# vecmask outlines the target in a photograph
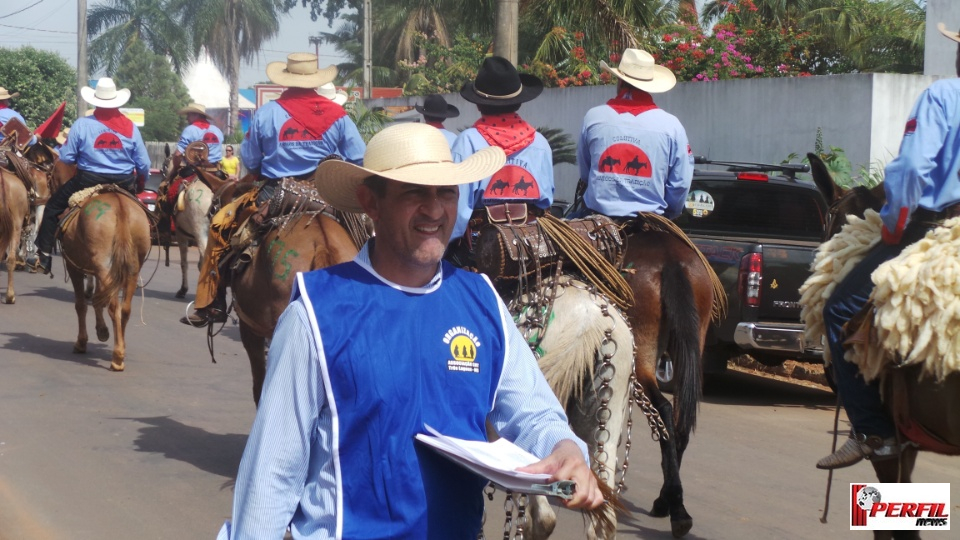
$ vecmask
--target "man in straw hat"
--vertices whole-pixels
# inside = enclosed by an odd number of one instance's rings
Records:
[[[20,95],[19,91],[11,94],[6,88],[0,86],[0,144],[4,140],[5,136],[2,132],[3,127],[10,119],[15,118],[26,127],[26,121],[22,115],[10,107],[10,101]]]
[[[178,115],[185,115],[188,123],[182,132],[173,157],[173,171],[179,171],[182,156],[190,143],[199,141],[207,144],[208,150],[208,156],[207,161],[214,166],[218,166],[223,156],[223,133],[217,126],[211,123],[204,105],[192,102],[178,111]],[[192,171],[182,171],[182,175],[189,176]]]
[[[458,186],[487,177],[504,165],[504,153],[497,147],[486,148],[455,164],[443,135],[428,125],[408,123],[388,127],[371,139],[364,158],[365,168],[333,159],[319,165],[315,185],[323,198],[341,210],[368,213],[377,233],[352,262],[298,275],[292,301],[279,321],[269,353],[266,381],[235,484],[233,521],[223,525],[218,538],[281,538],[289,524],[293,537],[475,539],[481,529],[483,480],[415,441],[430,426],[449,436],[478,441],[486,440],[486,420],[502,435],[543,460],[521,470],[551,474],[551,480],[575,480],[577,492],[564,505],[573,508],[596,508],[604,502],[587,462],[585,445],[570,430],[566,418],[510,314],[487,279],[440,262],[456,217]]]
[[[642,212],[655,212],[674,219],[682,212],[691,183],[693,172],[693,158],[685,130],[677,118],[656,106],[651,94],[666,92],[675,86],[676,78],[668,68],[658,65],[647,51],[636,49],[625,49],[618,67],[614,68],[601,61],[601,68],[618,77],[617,96],[605,104],[590,109],[584,118],[577,151],[581,182],[585,183],[583,215],[598,213],[612,217],[630,217]]]
[[[491,176],[461,188],[457,224],[452,238],[459,239],[465,232],[475,209],[508,202],[523,202],[540,212],[548,209],[553,201],[555,188],[553,170],[552,150],[547,140],[517,113],[521,105],[538,97],[544,88],[540,79],[532,75],[519,73],[507,59],[493,55],[484,60],[475,79],[464,84],[460,91],[461,97],[476,105],[482,117],[458,136],[451,150],[455,160],[459,161],[486,147],[493,146],[502,148],[507,155],[507,162],[504,168],[496,173],[496,181],[491,182]]]
[[[78,118],[71,128],[70,134],[60,151],[60,161],[77,167],[77,175],[57,190],[46,205],[35,243],[38,249],[38,271],[49,273],[59,214],[67,208],[70,196],[83,189],[102,184],[117,184],[133,193],[139,181],[144,183],[150,169],[150,159],[138,128],[118,110],[130,99],[130,89],[118,89],[112,78],[105,77],[98,80],[95,88],[87,87],[81,88],[81,97],[96,108],[91,116]]]
[[[317,67],[317,56],[310,53],[291,53],[285,62],[271,62],[265,70],[271,82],[288,87],[277,100],[265,104],[256,111],[241,147],[241,158],[247,170],[257,173],[262,184],[258,191],[243,195],[220,210],[211,221],[210,234],[198,281],[194,314],[180,319],[182,323],[197,327],[204,327],[213,322],[226,321],[226,285],[219,277],[219,262],[229,249],[229,239],[246,218],[271,199],[276,189],[284,178],[310,180],[320,161],[331,155],[336,155],[351,163],[361,163],[365,144],[356,126],[341,106],[318,94],[316,89],[333,81],[337,74],[337,66],[331,65],[321,71]]]
[[[457,107],[447,103],[443,97],[437,94],[432,94],[425,97],[423,105],[416,105],[415,108],[423,117],[425,123],[439,129],[448,141],[451,147],[458,136],[445,128],[442,123],[447,119],[458,117],[460,113]]]
[[[960,78],[938,80],[928,87],[916,101],[907,121],[898,156],[886,166],[883,184],[887,200],[879,212],[883,224],[880,242],[848,273],[825,304],[823,316],[836,389],[852,427],[850,437],[840,449],[818,461],[817,468],[832,469],[850,466],[866,458],[874,461],[898,457],[903,447],[897,443],[897,429],[882,405],[878,382],[866,383],[855,363],[844,360],[844,327],[866,304],[875,286],[870,275],[883,263],[897,256],[909,245],[923,238],[927,232],[945,219],[960,216]],[[960,34],[948,30],[941,22],[937,28],[946,37],[960,44]],[[960,45],[958,45],[956,69],[960,77]]]
[[[332,81],[319,86],[317,92],[320,96],[324,97],[341,106],[345,105],[348,100],[348,96],[343,92],[338,90]]]

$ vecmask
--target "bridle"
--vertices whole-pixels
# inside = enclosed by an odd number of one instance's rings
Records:
[[[831,203],[828,207],[826,215],[824,231],[821,240],[826,241],[834,235],[838,231],[833,231],[834,225],[838,222],[838,218],[845,217],[848,213],[842,211],[848,201],[856,196],[856,189],[850,189],[843,195]]]

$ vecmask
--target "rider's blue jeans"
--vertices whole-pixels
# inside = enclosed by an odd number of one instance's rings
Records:
[[[868,384],[859,372],[859,368],[855,364],[844,359],[843,326],[862,309],[868,300],[875,286],[869,276],[877,267],[900,254],[905,247],[923,237],[929,227],[918,225],[908,226],[899,245],[878,244],[857,264],[837,287],[825,305],[823,313],[831,359],[834,381],[843,406],[854,431],[867,436],[875,435],[884,438],[895,436],[895,426],[883,408],[877,381]]]

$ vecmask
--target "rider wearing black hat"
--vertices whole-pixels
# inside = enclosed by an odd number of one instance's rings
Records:
[[[415,109],[423,115],[424,123],[435,127],[441,131],[447,140],[451,147],[458,135],[448,130],[443,126],[443,122],[448,118],[453,118],[458,117],[460,113],[457,107],[447,103],[443,97],[437,94],[432,94],[425,97],[423,105],[416,105]]]

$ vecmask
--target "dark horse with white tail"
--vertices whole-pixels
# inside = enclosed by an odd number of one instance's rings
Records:
[[[954,372],[940,379],[924,375],[922,363],[899,367],[885,367],[879,375],[884,405],[897,426],[900,439],[915,441],[921,449],[949,454],[960,454],[960,374]],[[825,239],[833,238],[848,221],[849,215],[863,219],[868,210],[878,211],[886,201],[883,184],[870,189],[862,186],[846,189],[836,185],[822,160],[814,154],[808,154],[815,182],[830,204]],[[908,445],[900,454],[898,459],[877,460],[871,461],[880,482],[910,482],[917,454],[916,446]],[[875,538],[919,538],[918,531],[875,531]],[[870,332],[866,346],[879,347],[874,334]],[[834,362],[845,361],[834,358]]]

